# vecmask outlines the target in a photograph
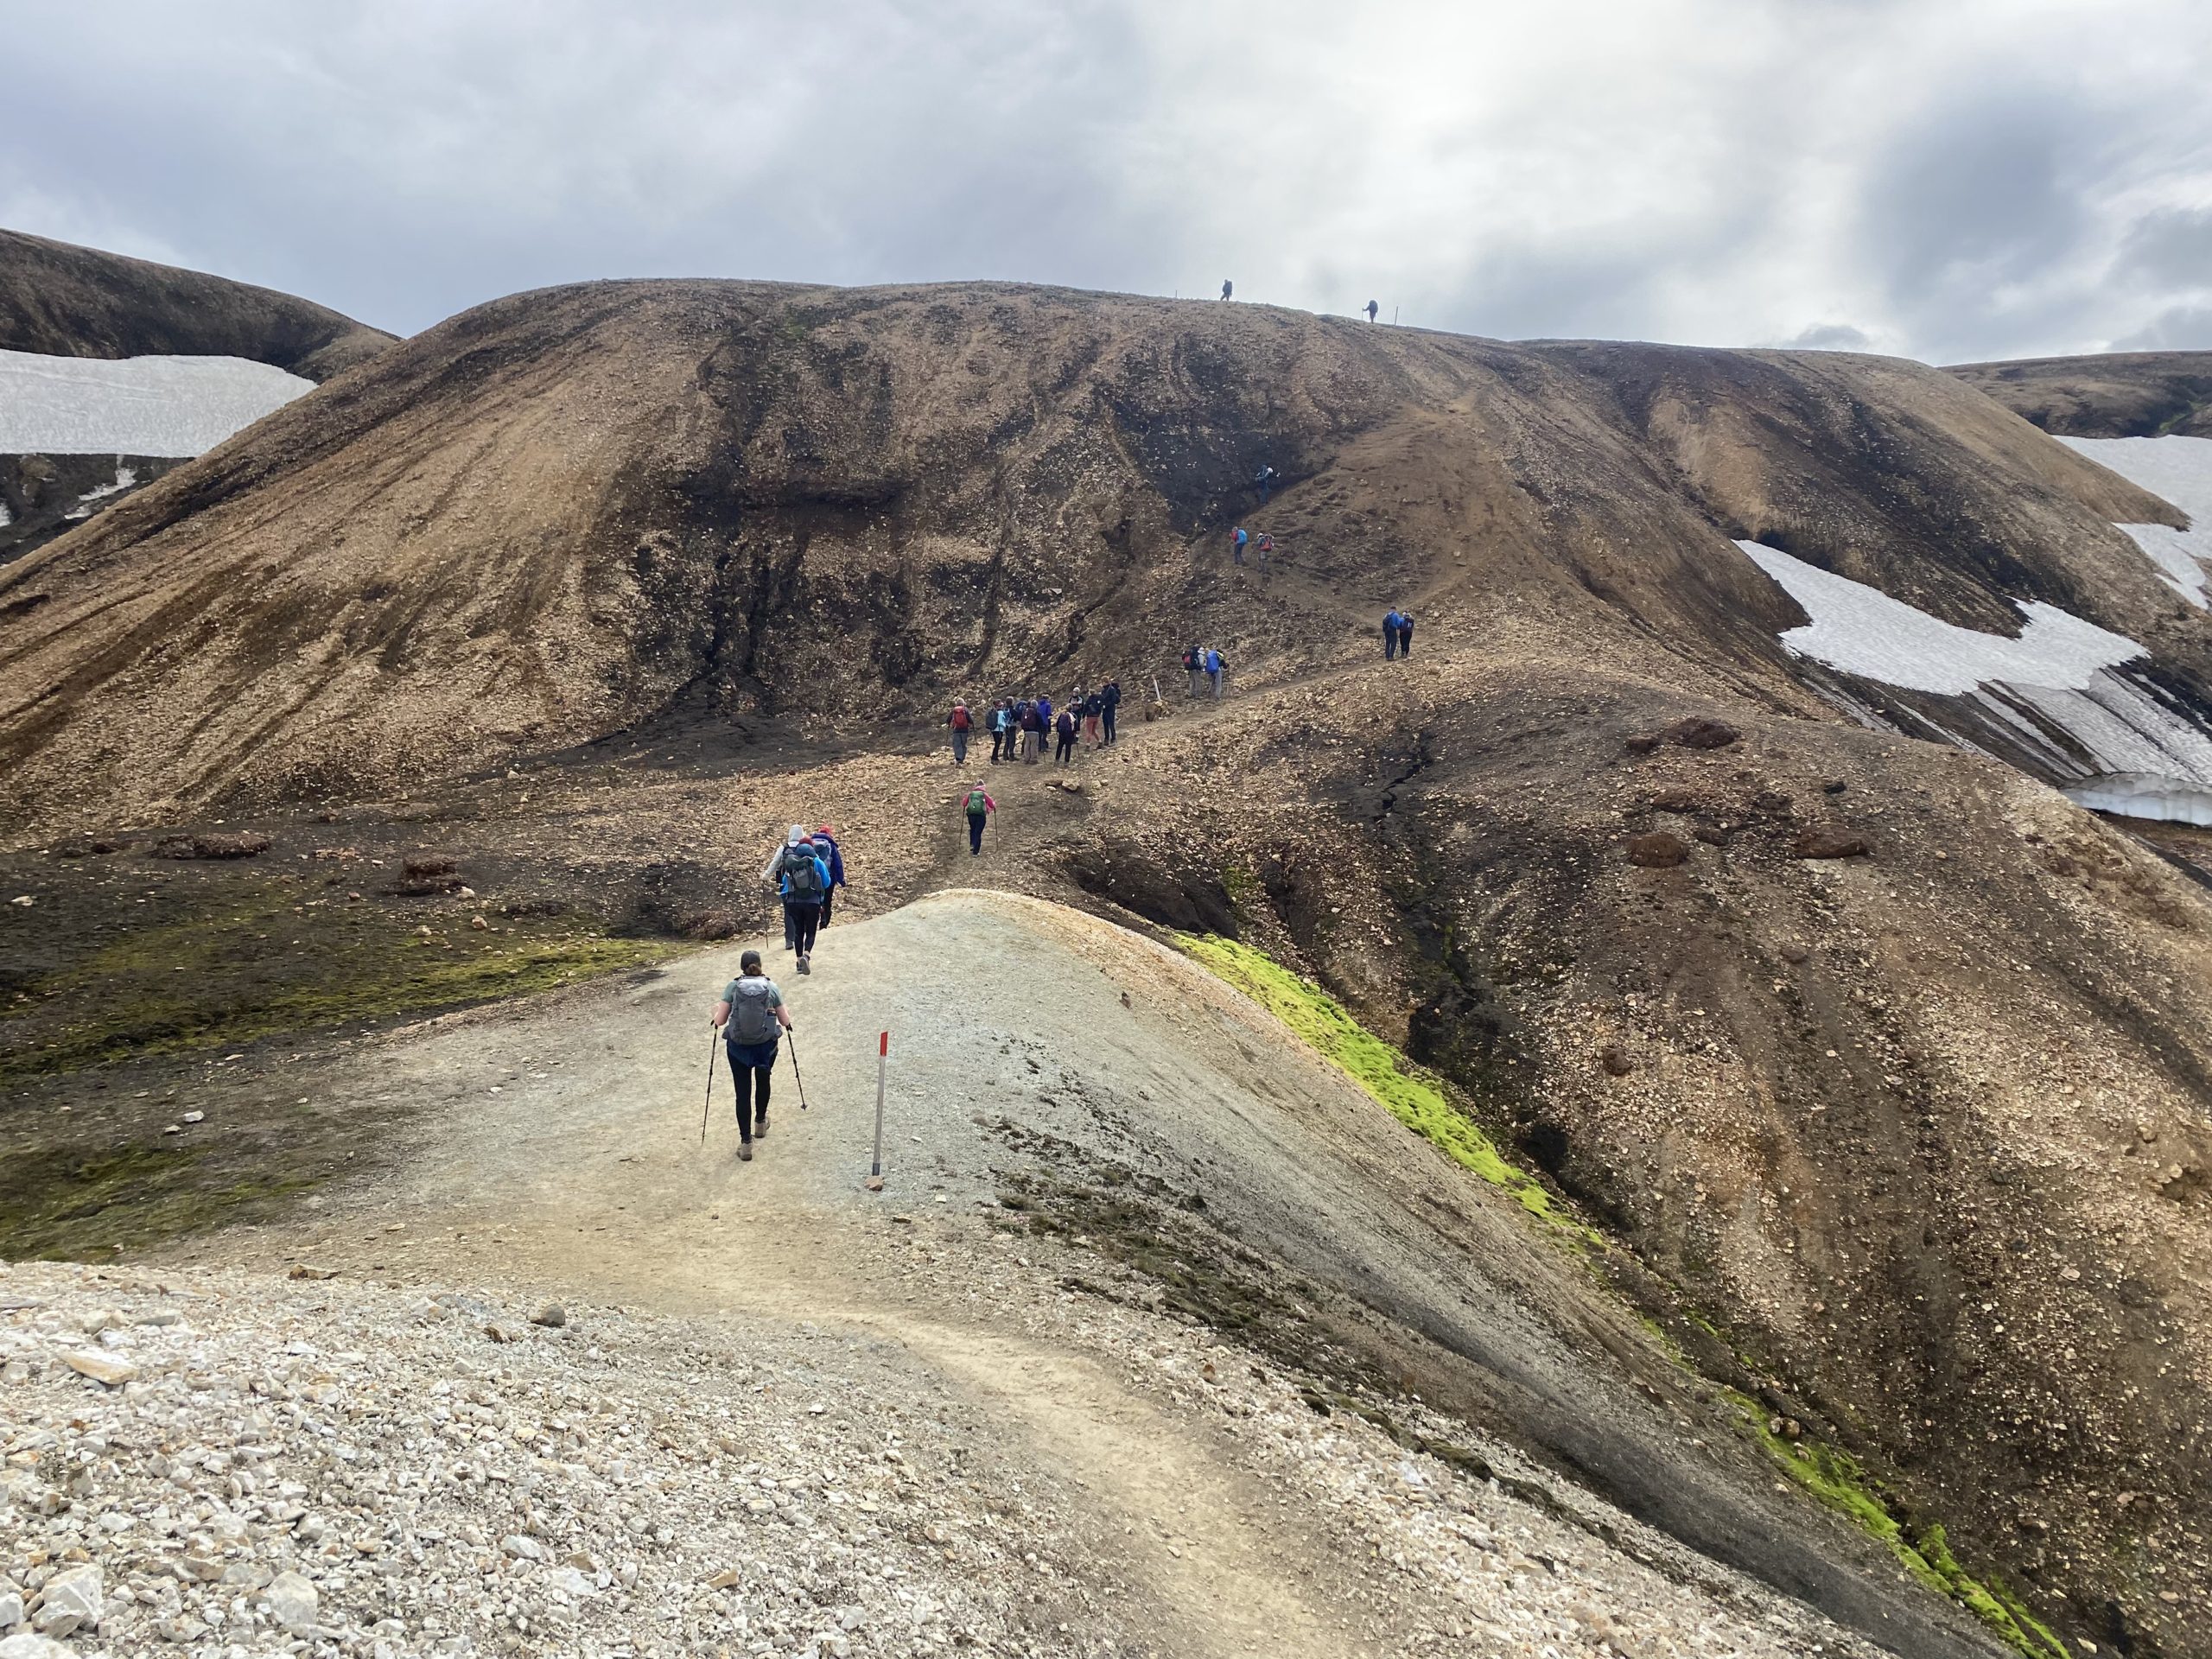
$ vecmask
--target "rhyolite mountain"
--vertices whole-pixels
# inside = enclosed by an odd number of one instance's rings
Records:
[[[2177,506],[2077,454],[1958,376],[1891,359],[1596,343],[1510,344],[1268,310],[982,284],[851,290],[734,283],[639,281],[545,290],[486,304],[401,343],[0,573],[0,746],[14,842],[359,805],[689,722],[759,745],[764,778],[798,747],[900,753],[948,702],[1116,677],[1145,695],[1193,641],[1225,651],[1234,693],[1217,711],[1173,715],[1040,841],[1025,880],[1160,925],[1234,932],[1319,978],[1428,1065],[1630,1252],[1632,1293],[1667,1315],[1689,1362],[1859,1460],[1923,1540],[2005,1581],[2066,1641],[2204,1655],[2212,1341],[2212,906],[2191,866],[2063,794],[2116,771],[2102,717],[2138,722],[2127,758],[2190,796],[2212,694],[2212,626],[2119,525],[2186,525]],[[2096,662],[1937,690],[1870,671],[1903,611],[1917,640],[2094,645]],[[1392,604],[1419,619],[1412,662],[1384,665],[1375,626]],[[1273,534],[1280,571],[1230,565],[1233,524]]]

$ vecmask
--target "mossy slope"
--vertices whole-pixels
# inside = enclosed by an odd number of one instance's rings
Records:
[[[1440,1077],[1408,1060],[1397,1049],[1368,1031],[1328,994],[1250,946],[1215,935],[1177,935],[1177,943],[1188,955],[1258,1002],[1409,1128],[1426,1138],[1456,1162],[1509,1194],[1532,1215],[1578,1240],[1596,1243],[1597,1235],[1565,1213],[1541,1182],[1508,1160],[1481,1128],[1450,1102]]]

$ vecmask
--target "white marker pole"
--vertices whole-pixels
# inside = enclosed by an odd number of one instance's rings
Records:
[[[888,1034],[887,1030],[880,1033],[879,1049],[879,1072],[875,1116],[874,1148],[870,1174],[871,1178],[880,1182],[881,1174],[882,1139]]]

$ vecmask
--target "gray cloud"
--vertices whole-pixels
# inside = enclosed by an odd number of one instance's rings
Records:
[[[0,114],[0,224],[266,282],[404,332],[513,289],[602,275],[691,274],[863,283],[985,276],[1191,296],[1235,276],[1240,296],[1346,314],[1372,296],[1414,323],[1515,336],[1591,334],[1722,344],[1767,340],[1900,349],[1940,359],[2070,350],[2195,325],[2212,216],[2212,120],[2189,81],[2212,47],[2212,16],[2182,0],[2022,9],[2010,0],[1952,0],[1942,8],[1846,0],[1554,0],[1545,8],[1346,7],[1330,0],[862,0],[836,7],[677,0],[616,10],[575,0],[387,0],[378,5],[17,0]]]

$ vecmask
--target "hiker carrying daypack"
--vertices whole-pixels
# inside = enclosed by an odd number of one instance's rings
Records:
[[[1247,531],[1240,526],[1233,528],[1231,537],[1233,563],[1241,567],[1244,563],[1244,552],[1249,538]]]
[[[739,976],[728,982],[711,1018],[721,1029],[737,1092],[736,1109],[741,1137],[740,1160],[751,1160],[753,1141],[767,1133],[771,1077],[782,1032],[791,1028],[791,1019],[779,987],[764,975],[760,952],[748,950],[741,955]]]
[[[1194,698],[1200,695],[1201,683],[1205,671],[1204,656],[1200,649],[1194,645],[1185,652],[1183,660],[1189,679],[1189,695]]]
[[[964,766],[969,736],[973,724],[970,712],[964,702],[956,702],[947,719],[946,724],[950,728],[952,750],[955,766]]]
[[[1384,637],[1386,660],[1395,660],[1398,653],[1402,618],[1394,607],[1386,615],[1382,624]]]
[[[796,959],[797,970],[802,974],[810,974],[810,956],[819,925],[823,903],[829,888],[828,869],[811,842],[800,827],[795,825],[777,871]]]
[[[1217,700],[1222,695],[1224,661],[1221,652],[1217,649],[1209,649],[1205,654],[1205,671],[1211,683],[1213,695]]]
[[[965,809],[969,835],[971,856],[979,856],[982,840],[988,816],[995,811],[995,804],[980,783],[971,787],[966,798]]]

